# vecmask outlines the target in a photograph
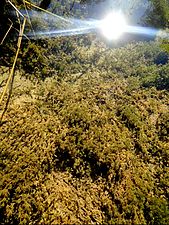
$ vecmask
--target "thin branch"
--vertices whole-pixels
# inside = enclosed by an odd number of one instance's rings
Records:
[[[1,88],[6,85],[3,83],[7,80],[2,80],[0,83],[0,88]]]
[[[11,70],[6,84],[0,99],[0,104],[1,104],[4,97],[7,91],[7,89],[11,81],[11,87],[9,91],[9,95],[7,100],[5,108],[2,113],[0,120],[1,123],[3,118],[3,117],[7,109],[7,105],[8,106],[12,91],[12,89],[14,78],[14,72],[16,64],[20,49],[22,40],[23,34],[25,27],[26,22],[26,18],[24,16],[24,19],[19,35],[17,46],[18,47],[17,50],[13,64],[12,68]]]
[[[18,12],[16,11],[15,10],[16,14],[20,28],[21,31],[21,26],[22,28],[20,17]]]
[[[24,15],[17,9],[15,5],[8,0],[6,1],[17,11],[20,15],[21,16],[24,18]]]
[[[30,41],[30,39],[27,35],[23,34],[23,37],[27,38],[26,39]],[[20,32],[17,28],[13,27],[11,28],[14,29],[19,33]],[[18,37],[19,37],[19,36],[18,35]]]
[[[0,44],[1,45],[2,45],[6,38],[11,29],[13,25],[13,23],[10,19],[11,24],[5,35],[2,40]]]
[[[67,19],[57,15],[53,13],[38,6],[36,6],[36,5],[29,2],[25,0],[24,1],[25,3],[31,6],[44,12],[48,14],[58,18],[66,22],[70,22],[69,23],[71,22]]]
[[[27,16],[28,20],[29,23],[33,32],[34,36],[36,36],[35,33],[35,31],[34,31],[32,23],[29,15],[25,1],[26,0],[23,0],[23,2]]]
[[[72,11],[72,9],[73,9],[75,4],[75,0],[74,0],[70,8],[70,11]]]

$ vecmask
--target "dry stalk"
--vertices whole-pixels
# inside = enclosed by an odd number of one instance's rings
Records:
[[[23,38],[24,37],[28,40],[30,41],[30,38],[25,34],[23,34]],[[18,32],[19,34],[20,32],[20,30],[14,27],[11,28],[15,30]]]
[[[2,94],[0,100],[0,106],[1,104],[3,99],[7,91],[9,85],[12,80],[13,82],[14,74],[15,66],[16,64],[20,49],[22,40],[23,34],[25,27],[26,22],[26,18],[24,17],[23,23],[21,28],[20,31],[18,39],[17,47],[17,51],[15,57],[12,68],[11,69],[8,79]],[[3,117],[4,114],[7,108],[7,104],[6,106],[1,116],[0,121],[2,121]],[[8,99],[7,103],[10,101]]]
[[[24,0],[24,4],[25,3],[31,6],[44,12],[48,14],[61,19],[66,22],[67,22],[69,21],[65,18],[59,16],[53,13],[38,6],[36,6],[36,5],[29,2],[25,0]],[[71,21],[68,22],[71,23]]]
[[[29,15],[25,1],[26,0],[23,0],[23,2],[27,16],[28,20],[29,23],[35,37],[35,34],[31,20]]]
[[[11,29],[13,25],[13,22],[9,19],[11,23],[10,27],[9,28],[3,38],[0,44],[1,45],[2,45],[6,38]]]
[[[15,10],[18,21],[20,29],[19,29],[20,31],[22,26],[19,14],[17,11],[16,12]]]
[[[18,11],[18,14],[24,18],[24,16],[16,7],[11,1],[7,0],[8,3],[14,8],[17,13]]]

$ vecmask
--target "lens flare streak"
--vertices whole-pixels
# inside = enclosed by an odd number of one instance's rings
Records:
[[[81,28],[68,29],[60,30],[55,30],[43,32],[36,32],[36,35],[40,37],[54,37],[69,36],[84,34],[90,33],[93,29],[88,27],[85,27]]]
[[[149,36],[156,36],[159,30],[157,29],[156,29],[149,27],[134,26],[127,26],[126,32],[131,33],[144,35]]]
[[[32,39],[37,39],[50,37],[54,37],[69,36],[78,35],[96,32],[99,31],[101,32],[103,29],[103,27],[100,27],[104,24],[103,21],[105,20],[100,20],[92,19],[84,20],[73,18],[66,18],[56,15],[54,18],[53,16],[44,14],[35,12],[30,14],[31,19],[41,19],[48,22],[49,26],[49,30],[39,30],[39,29],[33,32],[28,32],[27,36],[28,36]],[[136,26],[126,25],[124,30],[123,33],[138,34],[147,36],[156,37],[156,36],[164,38],[168,40],[169,38],[169,34],[165,31],[161,31],[161,30],[149,27]],[[57,25],[59,22],[59,26]],[[109,24],[111,24],[110,21]],[[118,25],[118,20],[117,23]],[[66,26],[65,24],[66,21]],[[50,26],[51,23],[51,28]]]

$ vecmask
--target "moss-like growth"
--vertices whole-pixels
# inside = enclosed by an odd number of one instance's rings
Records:
[[[52,40],[44,54],[48,57],[50,63],[43,66],[52,71],[51,64],[54,69],[53,76],[49,78],[47,72],[43,81],[35,73],[31,79],[27,79],[24,71],[16,75],[11,103],[0,127],[0,187],[1,191],[0,206],[0,224],[85,224],[89,223],[102,224],[167,224],[169,219],[168,208],[168,173],[167,169],[169,152],[168,137],[168,92],[167,75],[168,61],[163,65],[156,64],[155,60],[160,53],[160,49],[156,43],[145,44],[143,43],[131,44],[123,48],[115,49],[108,49],[104,46],[98,46],[96,42],[90,48],[72,41],[66,48],[64,42],[68,39]],[[40,55],[34,46],[30,46],[28,51],[25,51],[25,60],[29,51],[35,52]],[[36,77],[37,82],[32,81]]]

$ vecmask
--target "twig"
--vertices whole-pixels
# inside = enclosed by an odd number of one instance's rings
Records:
[[[8,0],[6,1],[17,11],[20,15],[21,16],[24,18],[24,16],[15,6],[15,5]]]
[[[25,1],[26,0],[23,0],[23,2],[27,16],[28,20],[29,23],[33,32],[34,36],[36,36],[35,33],[35,31],[34,31],[32,23],[29,15]]]
[[[0,88],[6,85],[2,84],[6,81],[4,80],[3,79],[0,83]]]
[[[2,45],[6,38],[11,29],[13,25],[13,23],[10,19],[11,24],[5,35],[2,40],[0,44],[1,45]]]
[[[23,38],[24,37],[28,40],[30,41],[30,39],[27,35],[23,34]],[[13,27],[13,29],[14,29],[19,33],[20,32],[17,28]],[[18,37],[19,37],[19,36],[18,35]]]
[[[21,26],[22,28],[20,17],[18,12],[16,10],[16,14],[20,28],[21,31]]]
[[[15,67],[19,53],[21,45],[23,34],[25,27],[26,22],[26,18],[24,16],[24,19],[19,35],[17,46],[17,50],[13,64],[12,68],[11,70],[6,84],[0,99],[0,104],[1,104],[4,97],[7,91],[7,89],[11,81],[11,86],[5,108],[2,113],[0,120],[0,122],[2,122],[3,117],[7,109],[7,108],[10,98],[12,92],[12,88],[14,77],[14,73]]]
[[[42,11],[53,16],[58,18],[66,22],[70,22],[69,23],[71,22],[69,20],[55,14],[49,11],[44,9],[29,2],[25,0],[24,1],[25,3],[29,5]]]
[[[70,8],[70,10],[71,12],[75,4],[75,0],[74,0]]]

